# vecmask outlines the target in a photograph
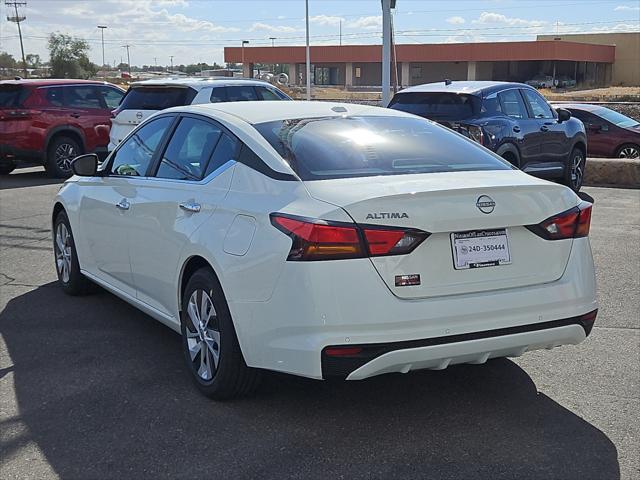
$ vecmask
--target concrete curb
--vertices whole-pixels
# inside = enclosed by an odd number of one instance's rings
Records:
[[[612,186],[626,188],[640,188],[640,159],[632,159],[616,158],[612,159],[598,158],[587,158],[585,177],[583,183],[588,186]]]

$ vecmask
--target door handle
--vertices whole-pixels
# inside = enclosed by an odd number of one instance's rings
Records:
[[[519,126],[515,126],[514,125],[513,130],[515,133],[519,133],[521,130]]]
[[[201,205],[197,203],[189,201],[190,202],[184,202],[179,204],[179,207],[183,210],[193,213],[197,213],[201,211]]]
[[[116,207],[117,208],[121,210],[129,210],[130,206],[130,204],[127,200],[123,198],[120,202],[115,205]]]
[[[74,118],[79,118],[80,116],[80,114],[78,113],[71,113],[70,116]]]
[[[550,129],[549,128],[547,125],[542,125],[540,129],[541,131],[546,132]]]

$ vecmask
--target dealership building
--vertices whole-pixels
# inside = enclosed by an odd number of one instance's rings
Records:
[[[640,32],[624,33],[541,36],[535,41],[477,43],[417,44],[398,44],[395,48],[398,85],[407,86],[445,80],[496,80],[525,82],[538,74],[575,79],[579,85],[592,86],[621,85],[626,86],[640,86]],[[345,45],[341,46],[311,46],[312,82],[316,85],[355,87],[381,86],[382,45]],[[270,47],[226,47],[224,51],[225,62],[242,63],[245,76],[249,76],[255,65],[287,64],[291,84],[305,85],[305,63],[306,55],[304,46],[274,46]]]

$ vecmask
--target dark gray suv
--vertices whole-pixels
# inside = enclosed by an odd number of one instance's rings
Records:
[[[552,108],[535,89],[525,84],[504,82],[474,81],[448,81],[414,86],[398,92],[390,102],[389,108],[409,112],[440,123],[466,136],[490,149],[527,173],[541,177],[558,180],[576,191],[581,188],[586,164],[587,143],[584,125],[580,120],[573,118],[568,110]]]

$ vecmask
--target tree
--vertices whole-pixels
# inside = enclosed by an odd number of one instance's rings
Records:
[[[15,68],[16,64],[16,62],[12,55],[9,54],[5,52],[0,52],[0,68],[4,69]]]
[[[37,54],[27,54],[25,59],[28,68],[32,68],[36,69],[41,67],[41,65],[42,65],[40,56]]]
[[[49,37],[48,44],[50,55],[51,76],[59,78],[88,78],[96,74],[98,67],[89,60],[88,55],[90,48],[86,41],[68,36],[70,35],[52,33]]]

